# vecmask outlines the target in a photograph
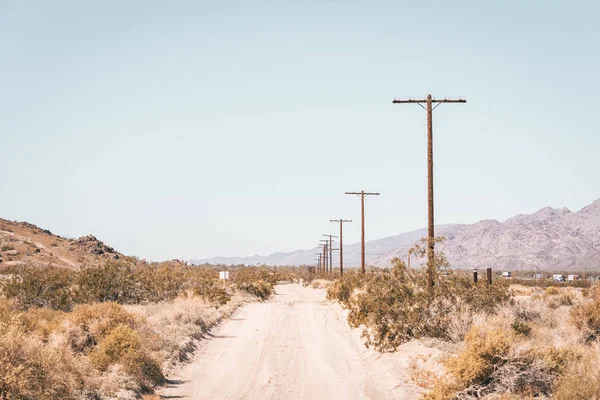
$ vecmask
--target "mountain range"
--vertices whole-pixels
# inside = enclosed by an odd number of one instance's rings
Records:
[[[547,207],[529,215],[518,215],[503,222],[495,220],[483,220],[473,224],[455,224],[436,226],[436,235],[446,237],[444,242],[435,248],[444,252],[453,268],[484,268],[489,267],[510,270],[533,270],[539,268],[543,270],[567,270],[600,269],[600,199],[574,213],[566,208],[555,209]],[[428,234],[426,228],[386,238],[366,242],[366,264],[381,267],[389,266],[392,258],[399,257],[406,261],[408,250]],[[222,264],[313,265],[314,255],[319,248],[314,248],[286,253],[276,253],[266,256],[236,257],[219,257],[189,261],[194,264]],[[360,262],[360,243],[344,244],[344,263],[346,267],[357,267]],[[413,267],[425,263],[424,259],[412,258],[411,263]],[[334,266],[339,265],[338,252],[334,252]]]

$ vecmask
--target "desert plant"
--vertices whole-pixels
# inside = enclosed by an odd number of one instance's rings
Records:
[[[587,340],[590,341],[594,340],[600,337],[600,296],[594,295],[591,300],[573,307],[570,314],[571,320],[576,327],[586,333]]]
[[[125,263],[113,262],[108,262],[99,267],[85,268],[79,273],[77,281],[79,290],[78,295],[81,302],[100,302],[111,301],[123,304],[138,304],[142,299],[142,293],[141,286],[136,280],[131,266]]]
[[[31,267],[23,267],[15,270],[9,280],[3,282],[3,293],[6,297],[15,299],[20,308],[24,310],[34,307],[45,307],[53,309],[67,311],[72,308],[74,301],[71,289],[73,272],[63,269],[50,267],[42,269]]]
[[[558,400],[577,400],[600,399],[600,352],[597,346],[579,358],[572,360],[560,376],[555,385],[553,397]]]

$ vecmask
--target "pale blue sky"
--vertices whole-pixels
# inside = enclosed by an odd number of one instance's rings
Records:
[[[323,234],[338,229],[328,219],[341,217],[359,220],[359,198],[343,194],[349,190],[378,190],[383,195],[367,200],[367,239],[377,239],[426,226],[425,112],[416,105],[392,105],[393,97],[466,97],[467,105],[441,105],[434,113],[437,223],[469,223],[488,218],[502,219],[548,206],[578,209],[600,197],[598,112],[597,98],[600,91],[600,7],[598,1],[436,1],[426,2],[404,1],[171,1],[0,1],[0,217],[30,221],[62,235],[77,236],[92,233],[124,253],[152,259],[240,256],[313,247]],[[346,242],[359,241],[359,224],[346,225]]]

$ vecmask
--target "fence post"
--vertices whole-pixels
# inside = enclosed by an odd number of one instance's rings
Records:
[[[487,283],[491,285],[492,283],[492,268],[487,268]]]
[[[478,281],[478,274],[477,269],[473,269],[473,279],[474,283],[477,283]]]

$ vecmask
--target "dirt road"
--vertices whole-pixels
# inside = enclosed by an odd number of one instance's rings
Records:
[[[411,380],[407,371],[412,352],[410,345],[399,353],[381,354],[365,348],[360,337],[360,330],[350,330],[345,320],[345,314],[338,305],[326,301],[324,291],[289,284],[276,286],[276,295],[268,302],[250,304],[237,311],[233,316],[213,332],[214,337],[203,344],[192,362],[181,370],[178,376],[169,377],[177,382],[162,390],[162,398],[195,399],[417,399],[420,390]]]

